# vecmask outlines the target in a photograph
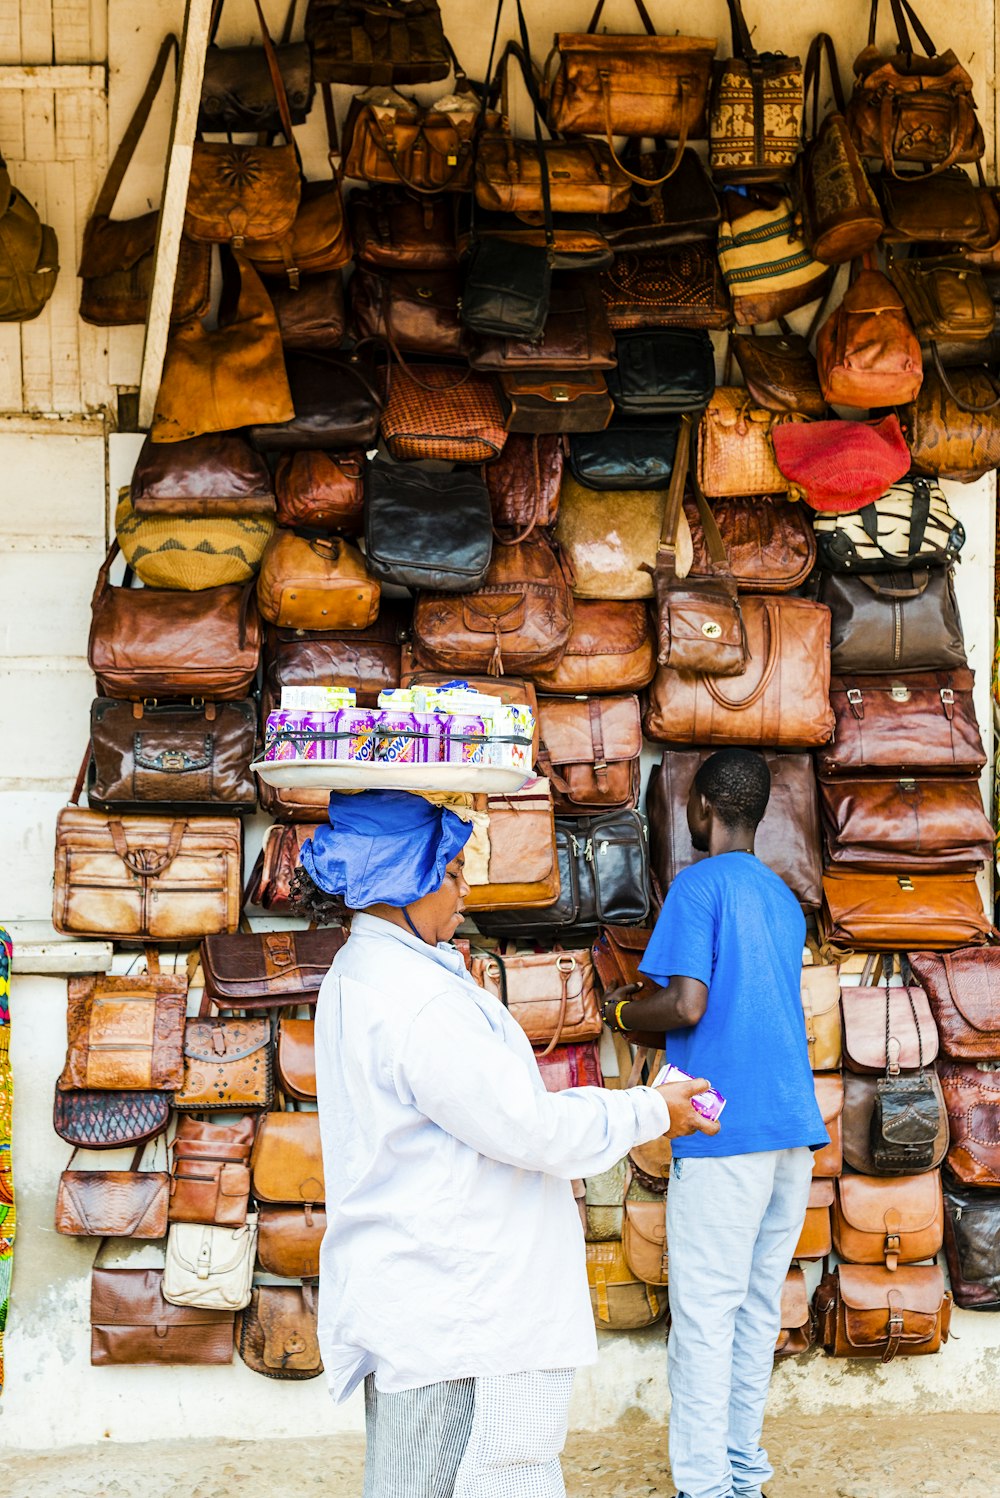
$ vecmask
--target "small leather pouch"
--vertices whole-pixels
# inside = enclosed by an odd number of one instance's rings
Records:
[[[240,1314],[236,1331],[236,1345],[243,1362],[254,1371],[274,1379],[301,1380],[318,1377],[323,1371],[317,1334],[316,1288],[308,1283],[300,1286],[263,1285],[254,1290],[249,1305]]]

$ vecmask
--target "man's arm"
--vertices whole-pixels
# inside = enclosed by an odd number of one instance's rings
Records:
[[[691,1027],[699,1022],[706,1012],[709,988],[702,981],[684,976],[673,976],[665,987],[657,988],[641,999],[628,998],[637,992],[638,985],[629,985],[609,991],[604,998],[604,1017],[614,1025],[620,1017],[621,1027],[636,1043],[656,1047],[662,1046],[664,1032]]]

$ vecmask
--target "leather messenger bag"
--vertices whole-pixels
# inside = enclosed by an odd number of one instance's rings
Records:
[[[326,1200],[318,1112],[272,1111],[264,1116],[257,1131],[251,1162],[254,1197],[266,1205],[302,1203],[315,1204]]]
[[[637,805],[640,787],[639,757],[643,745],[638,697],[625,695],[568,699],[543,697],[539,701],[539,727],[540,743],[538,763],[553,785],[556,811],[572,814],[593,810],[608,811]]]
[[[944,1214],[940,1171],[891,1178],[845,1175],[838,1181],[833,1223],[834,1245],[838,1254],[852,1264],[884,1264],[887,1269],[895,1270],[899,1264],[908,1264],[934,1258],[943,1246]]]
[[[834,944],[863,951],[902,951],[920,941],[929,949],[944,950],[989,940],[995,931],[984,910],[974,873],[898,875],[849,871],[833,867],[824,874],[820,923],[827,940]]]
[[[840,1357],[878,1358],[885,1364],[897,1357],[937,1353],[949,1335],[952,1300],[944,1285],[943,1271],[937,1266],[904,1266],[892,1272],[882,1267],[841,1264],[823,1278],[813,1300],[818,1339],[829,1354]]]
[[[347,937],[342,927],[335,926],[319,930],[284,930],[258,933],[244,932],[207,938],[202,944],[200,955],[206,994],[220,1009],[252,1010],[314,1001],[336,955]]]
[[[557,852],[551,787],[545,777],[540,776],[528,780],[519,791],[485,797],[485,810],[489,820],[489,849],[485,867],[475,867],[469,857],[466,877],[471,889],[464,903],[476,920],[480,912],[513,910],[522,913],[541,910],[554,905],[560,895],[561,881]]]
[[[943,873],[976,869],[991,858],[994,834],[983,809],[978,781],[943,777],[885,777],[872,774],[850,779],[829,779],[820,783],[827,863],[831,865],[889,873]]]

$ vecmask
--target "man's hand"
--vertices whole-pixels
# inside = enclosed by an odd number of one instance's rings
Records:
[[[703,1078],[668,1083],[656,1089],[668,1104],[670,1111],[670,1127],[665,1137],[672,1138],[689,1135],[697,1131],[710,1135],[718,1134],[721,1126],[719,1121],[706,1119],[691,1104],[692,1097],[709,1089],[710,1083]]]
[[[631,999],[643,986],[639,983],[625,985],[606,991],[602,1003],[602,1017],[604,1022],[614,1027],[615,1007],[619,1002]]]

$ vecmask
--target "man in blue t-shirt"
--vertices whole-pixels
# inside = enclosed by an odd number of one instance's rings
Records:
[[[666,1047],[667,1060],[695,1077],[707,1077],[727,1100],[719,1134],[675,1140],[667,1211],[672,1326],[669,1339],[670,1459],[679,1498],[757,1498],[773,1472],[759,1443],[780,1316],[781,1291],[805,1216],[812,1173],[812,1151],[829,1141],[814,1095],[800,993],[805,921],[794,896],[781,879],[754,856],[754,838],[770,797],[770,772],[762,755],[743,749],[724,749],[706,760],[695,777],[686,811],[694,849],[710,856],[682,871],[671,885],[640,969],[660,987],[641,1000],[628,1000],[633,988],[616,990],[605,999],[605,1018],[633,1039]]]

